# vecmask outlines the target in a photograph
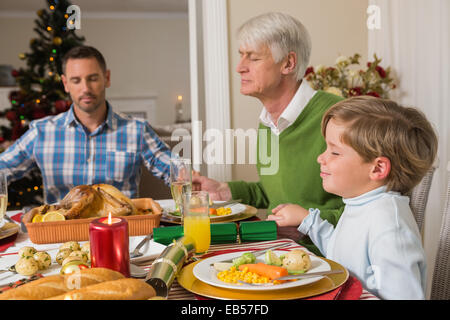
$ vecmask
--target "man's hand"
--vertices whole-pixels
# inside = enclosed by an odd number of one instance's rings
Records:
[[[281,204],[272,210],[273,214],[268,216],[266,220],[271,220],[276,221],[277,225],[281,227],[292,226],[298,227],[302,222],[305,217],[309,214],[309,211],[298,205],[294,204]]]
[[[229,188],[227,183],[222,183],[212,179],[200,175],[200,173],[194,171],[192,175],[192,189],[195,191],[204,191],[208,192],[211,200],[226,201],[231,200],[232,196]]]

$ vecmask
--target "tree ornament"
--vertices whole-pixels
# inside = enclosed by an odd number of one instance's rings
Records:
[[[57,46],[60,46],[62,44],[62,40],[61,37],[54,37],[53,40],[53,44]]]

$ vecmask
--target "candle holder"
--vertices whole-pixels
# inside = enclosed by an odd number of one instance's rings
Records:
[[[89,234],[91,258],[91,267],[102,267],[114,270],[120,272],[126,277],[130,277],[129,237],[127,220],[123,218],[117,217],[112,218],[110,216],[93,220],[89,226]]]

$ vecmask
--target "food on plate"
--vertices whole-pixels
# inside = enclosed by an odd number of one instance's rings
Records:
[[[80,250],[76,250],[78,251],[72,251],[69,255],[69,257],[73,257],[77,258],[81,261],[86,262],[84,263],[88,262],[88,255],[84,252]]]
[[[27,283],[16,288],[10,289],[1,294],[0,295],[0,300],[36,300],[45,299],[63,294],[77,288],[82,288],[100,283],[125,278],[122,274],[116,271],[104,268],[88,268],[84,269],[81,269],[79,274],[74,278],[72,274],[64,275],[57,275],[49,276]]]
[[[290,273],[303,273],[311,268],[311,260],[308,254],[304,250],[298,249],[294,249],[285,254],[284,258],[282,260],[282,266],[286,268]]]
[[[89,261],[90,259],[90,242],[85,242],[81,247],[81,251],[86,253]]]
[[[28,256],[21,258],[16,262],[15,266],[15,270],[20,274],[26,276],[30,276],[34,274],[39,270],[39,266],[37,261],[32,257],[34,256]]]
[[[69,256],[72,251],[72,250],[68,248],[64,248],[66,249],[59,250],[57,254],[55,259],[58,264],[62,265],[63,261]]]
[[[231,269],[229,268],[233,267],[233,263],[219,262],[217,262],[213,264],[214,269],[219,272],[225,271]]]
[[[217,276],[220,280],[230,283],[236,283],[240,280],[250,283],[267,283],[271,282],[276,285],[285,281],[273,280],[290,274],[299,274],[308,271],[311,267],[311,260],[309,256],[304,250],[298,249],[294,249],[281,256],[277,256],[272,250],[268,250],[265,254],[264,259],[265,263],[255,263],[256,259],[252,253],[243,253],[240,257],[233,259],[233,263],[214,263],[213,266],[218,271]]]
[[[262,276],[252,272],[248,271],[248,267],[242,270],[235,269],[237,268],[233,266],[228,270],[221,271],[217,274],[217,278],[222,281],[229,283],[238,283],[238,279],[239,280],[249,283],[270,283],[269,278]]]
[[[247,264],[241,265],[239,266],[239,270],[244,271],[242,270],[247,270],[250,272],[255,273],[261,276],[266,277],[270,280],[273,280],[280,277],[287,276],[288,272],[286,268],[270,265],[269,265],[259,262],[260,263],[252,264]]]
[[[47,252],[43,251],[39,251],[41,252],[36,252],[33,256],[34,260],[38,263],[38,266],[39,270],[45,270],[49,268],[52,262],[51,259],[51,257]]]
[[[278,266],[280,266],[282,265],[282,261],[272,250],[268,250],[265,255],[265,260],[266,264]]]
[[[49,300],[146,300],[156,296],[156,293],[152,286],[140,280],[131,278],[124,278],[126,279],[121,279],[100,283],[75,290],[56,296],[49,298]]]
[[[63,243],[59,248],[60,251],[64,249],[70,249],[71,251],[75,251],[80,250],[80,246],[78,242],[76,241],[70,241]]]
[[[256,260],[256,258],[252,253],[248,252],[241,255],[242,256],[233,259],[233,266],[237,268],[241,265],[246,264],[250,264],[255,262]]]
[[[34,247],[26,246],[24,247],[22,247],[18,252],[18,256],[21,258],[28,257],[32,257],[37,251]]]
[[[220,207],[216,209],[216,215],[219,216],[223,216],[228,215],[232,213],[232,209],[228,207]]]

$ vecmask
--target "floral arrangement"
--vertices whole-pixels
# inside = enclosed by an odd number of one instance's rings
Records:
[[[380,66],[381,59],[374,55],[374,62],[367,62],[367,69],[357,68],[360,64],[359,59],[362,57],[356,53],[351,57],[341,56],[337,58],[334,67],[326,67],[322,65],[308,67],[305,73],[305,78],[315,90],[321,90],[335,94],[346,98],[354,96],[367,95],[384,98],[389,98],[389,91],[395,89],[396,85],[390,75],[390,67],[385,69]]]

